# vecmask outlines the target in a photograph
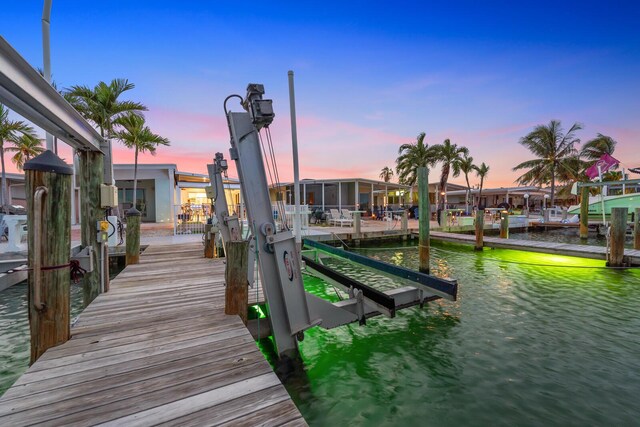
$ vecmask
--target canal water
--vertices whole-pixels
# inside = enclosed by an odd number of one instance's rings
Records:
[[[418,307],[400,311],[394,319],[378,318],[368,320],[366,326],[351,325],[327,331],[319,328],[309,330],[300,346],[305,370],[287,378],[286,386],[310,426],[363,425],[438,426],[639,425],[640,408],[637,403],[640,392],[640,270],[610,270],[600,261],[496,249],[475,252],[468,246],[438,244],[432,247],[432,274],[456,278],[460,282],[457,302],[437,301],[422,309]],[[417,269],[416,246],[362,249],[357,252],[395,264]],[[334,261],[330,264],[382,289],[391,286],[391,281],[345,261]],[[305,283],[309,290],[336,300],[341,294],[318,279],[307,277]]]
[[[30,356],[30,349],[27,294],[28,289],[27,282],[24,281],[0,292],[0,396],[13,384],[28,367]],[[72,319],[82,311],[82,286],[71,284],[71,313]]]
[[[459,282],[458,302],[436,301],[424,307],[399,311],[395,319],[371,318],[365,326],[350,325],[327,331],[317,327],[308,331],[300,347],[304,363],[301,371],[287,377],[285,385],[310,426],[366,425],[437,426],[489,425],[494,426],[531,426],[638,425],[640,407],[636,404],[640,393],[640,269],[610,270],[600,261],[496,249],[475,252],[468,246],[441,243],[432,245],[432,273],[437,276],[457,278]],[[27,369],[29,354],[26,285],[22,283],[0,293],[0,395]],[[392,245],[361,250],[357,252],[398,265],[417,268],[417,247]],[[336,260],[331,265],[383,290],[395,286],[392,281],[345,261]],[[346,296],[313,277],[305,277],[305,287],[327,299],[337,300]],[[81,310],[81,287],[72,285],[72,316],[76,316]]]

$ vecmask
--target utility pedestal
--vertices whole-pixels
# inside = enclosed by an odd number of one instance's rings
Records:
[[[126,231],[126,265],[135,264],[139,264],[140,252],[140,229],[141,213],[133,207],[126,211],[126,220],[127,224]]]
[[[68,341],[70,337],[70,230],[71,177],[73,170],[51,151],[47,151],[24,164],[26,183],[28,234],[28,265],[29,269],[28,282],[28,306],[31,337],[31,349],[30,364],[34,363],[47,349]]]

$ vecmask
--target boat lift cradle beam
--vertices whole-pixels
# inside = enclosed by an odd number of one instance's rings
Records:
[[[457,281],[453,280],[440,278],[430,275],[380,261],[358,254],[341,249],[309,239],[304,239],[303,245],[325,252],[331,255],[347,259],[351,261],[367,267],[375,269],[388,276],[394,278],[398,278],[410,281],[412,286],[417,287],[427,292],[454,302],[457,298]]]
[[[34,124],[60,139],[75,149],[104,152],[107,146],[104,140],[96,130],[36,71],[4,38],[0,36],[0,102]]]

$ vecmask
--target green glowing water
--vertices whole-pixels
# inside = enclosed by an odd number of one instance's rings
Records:
[[[640,415],[637,403],[640,392],[640,270],[608,270],[598,261],[504,250],[473,251],[468,247],[441,244],[432,247],[432,274],[457,278],[459,282],[458,302],[437,301],[423,309],[415,308],[401,311],[395,319],[371,318],[365,327],[349,326],[328,331],[316,328],[309,331],[300,346],[306,372],[287,380],[286,386],[308,423],[313,426],[364,425],[437,426],[498,425],[637,425]],[[417,267],[417,248],[359,251],[372,257],[413,268]],[[389,282],[347,262],[337,261],[333,265],[358,277],[362,281],[386,287]],[[330,298],[337,298],[333,288],[326,288],[317,278],[306,278],[307,289]]]

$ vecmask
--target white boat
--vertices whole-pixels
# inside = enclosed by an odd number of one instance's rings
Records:
[[[604,210],[606,219],[608,220],[611,213],[611,209],[615,207],[627,207],[629,219],[636,208],[640,208],[640,192],[620,195],[604,196]],[[588,212],[588,216],[590,220],[598,221],[602,221],[602,210],[603,200],[601,195],[589,197]],[[568,213],[571,215],[580,215],[580,205],[578,204],[570,207]]]

